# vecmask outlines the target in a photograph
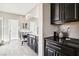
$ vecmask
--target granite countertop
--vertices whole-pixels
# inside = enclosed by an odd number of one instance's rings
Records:
[[[69,40],[64,40],[64,42],[62,42],[54,41],[54,40],[53,36],[49,37],[44,38],[44,39],[52,44],[52,43],[56,43],[60,45],[63,45],[68,46],[74,48],[79,48],[79,39],[69,38]]]

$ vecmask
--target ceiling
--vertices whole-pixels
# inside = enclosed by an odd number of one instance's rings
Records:
[[[0,11],[12,13],[22,15],[26,15],[26,13],[27,13],[35,6],[36,6],[37,3],[0,3]]]

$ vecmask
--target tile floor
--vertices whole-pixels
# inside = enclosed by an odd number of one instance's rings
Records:
[[[37,56],[37,54],[32,50],[31,49],[31,48],[27,46],[27,43],[26,43],[22,46],[20,41],[18,40],[12,40],[11,42],[4,45],[0,46],[0,56]]]

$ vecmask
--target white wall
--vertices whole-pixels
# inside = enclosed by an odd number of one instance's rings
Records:
[[[45,55],[44,54],[44,46],[43,33],[43,4],[40,4],[38,7],[39,12],[38,10],[39,13],[39,15],[38,19],[39,17],[38,22],[39,29],[38,27],[39,30],[38,31],[39,38],[38,36],[39,40],[38,41],[39,45],[38,43],[38,48],[39,56]]]
[[[44,3],[43,6],[43,25],[44,23],[43,29],[44,37],[46,37],[53,36],[53,32],[56,31],[57,31],[57,26],[53,25],[51,25],[51,21],[50,12],[50,4],[48,3]]]
[[[1,12],[0,10],[0,17],[3,17],[3,40],[6,42],[10,41],[9,40],[9,35],[8,24],[8,20],[12,19],[17,20],[19,20],[23,18],[24,16],[13,14],[5,12]]]

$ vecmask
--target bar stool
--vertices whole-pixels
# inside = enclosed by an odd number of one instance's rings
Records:
[[[28,42],[27,41],[28,34],[26,35],[22,35],[23,39],[22,42],[22,46],[24,42]]]

